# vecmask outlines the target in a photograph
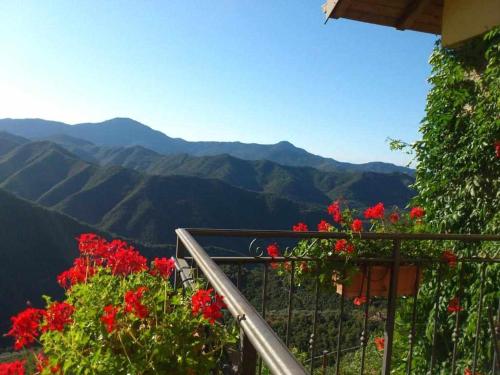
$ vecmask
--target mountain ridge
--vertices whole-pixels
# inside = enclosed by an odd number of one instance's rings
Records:
[[[127,118],[116,118],[97,123],[85,123],[70,125],[61,122],[38,119],[0,119],[0,129],[14,134],[32,139],[41,138],[63,134],[86,140],[98,145],[113,146],[125,146],[140,145],[165,155],[180,153],[185,153],[197,156],[217,155],[226,153],[247,160],[254,160],[267,159],[284,165],[301,166],[309,166],[325,170],[346,170],[367,171],[387,173],[396,172],[406,173],[411,175],[414,173],[412,169],[388,163],[375,161],[361,164],[343,162],[313,154],[286,141],[282,141],[275,144],[265,144],[234,142],[218,142],[206,141],[192,142],[179,138],[172,138],[137,121]]]

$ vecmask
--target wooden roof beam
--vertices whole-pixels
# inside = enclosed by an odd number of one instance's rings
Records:
[[[325,24],[329,18],[333,18],[337,19],[343,17],[345,13],[351,4],[353,0],[328,0],[323,6],[323,11],[326,15]]]
[[[404,30],[410,28],[418,17],[419,17],[427,6],[432,0],[412,0],[405,9],[401,16],[396,22],[395,27],[400,30]]]

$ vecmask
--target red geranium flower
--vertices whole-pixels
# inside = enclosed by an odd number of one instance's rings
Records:
[[[373,339],[377,350],[379,351],[383,351],[384,350],[385,340],[383,337],[377,337]]]
[[[375,206],[367,208],[364,212],[364,214],[365,218],[370,219],[382,219],[384,216],[385,209],[383,203],[379,202]]]
[[[214,324],[215,320],[222,317],[221,309],[227,307],[223,301],[223,297],[215,293],[212,297],[213,289],[204,290],[200,289],[192,296],[192,311],[193,315],[197,315],[201,312],[204,318],[208,320],[212,324]]]
[[[94,275],[96,270],[90,263],[89,259],[80,258],[76,258],[71,268],[63,272],[57,276],[57,281],[61,287],[67,289],[76,284],[86,282],[88,278]]]
[[[116,316],[117,315],[119,311],[119,306],[108,305],[104,307],[104,314],[101,316],[101,320],[105,326],[108,333],[110,333],[114,331],[117,327]]]
[[[44,353],[41,352],[36,355],[37,364],[36,362],[36,369],[38,373],[40,373],[46,369],[49,365],[49,361],[47,357],[46,357]],[[56,364],[55,366],[50,367],[50,372],[53,374],[59,374],[61,373],[61,369],[60,365]],[[2,374],[1,371],[0,374]]]
[[[410,212],[410,218],[413,219],[417,219],[422,217],[425,215],[425,211],[422,207],[416,206],[418,207],[413,207]]]
[[[135,290],[126,291],[124,299],[125,299],[125,311],[133,314],[137,317],[141,319],[145,318],[150,314],[146,306],[142,304],[142,299],[144,292],[148,289],[145,287],[139,287]]]
[[[450,267],[453,268],[456,266],[457,262],[457,257],[453,252],[449,250],[445,250],[442,254],[442,259],[447,262]]]
[[[78,244],[79,250],[82,255],[87,256],[101,257],[107,253],[108,247],[106,240],[99,236],[94,233],[85,233],[77,237]]]
[[[117,275],[121,275],[125,276],[129,274],[141,272],[147,270],[147,262],[146,258],[142,256],[139,252],[132,248],[125,249],[121,248],[114,253],[109,256],[107,265],[111,269],[113,274]]]
[[[340,207],[340,202],[337,200],[327,207],[327,210],[330,215],[332,215],[333,220],[338,223],[342,222],[342,215]]]
[[[496,157],[499,158],[500,158],[500,141],[497,140],[495,143],[495,149]]]
[[[166,279],[170,278],[170,277],[172,273],[175,269],[175,259],[171,257],[171,258],[166,259],[168,258],[162,257],[164,258],[155,258],[153,262],[152,263],[152,269],[150,273],[155,276],[160,276]]]
[[[344,239],[340,239],[336,241],[335,246],[335,250],[336,252],[340,252],[344,250],[345,250],[347,243],[348,242]]]
[[[278,257],[280,256],[280,252],[279,247],[277,243],[272,243],[267,246],[267,254],[273,258]]]
[[[292,230],[295,232],[304,232],[308,231],[308,226],[305,224],[301,222],[298,223],[292,227]]]
[[[43,313],[45,320],[45,324],[41,328],[42,332],[51,331],[63,331],[65,326],[72,323],[73,321],[71,317],[75,310],[74,306],[65,302],[55,302]]]
[[[367,300],[366,296],[359,296],[354,298],[353,303],[354,305],[359,306],[363,305]]]
[[[40,323],[44,310],[32,308],[28,308],[11,318],[12,323],[12,327],[6,335],[13,337],[15,341],[14,348],[18,350],[33,343],[39,335],[39,329]]]
[[[25,373],[25,366],[26,360],[16,360],[18,361],[0,363],[0,375],[24,375]]]
[[[355,249],[354,245],[350,243],[348,243],[345,248],[345,251],[350,254],[351,253],[353,253]]]
[[[306,261],[302,261],[300,264],[300,270],[304,273],[306,273],[310,271],[308,264]]]
[[[352,223],[351,228],[354,232],[361,232],[363,228],[363,225],[361,220],[359,219],[354,219]]]
[[[449,302],[447,310],[451,313],[455,312],[459,312],[463,310],[463,309],[460,305],[460,301],[458,297],[453,297]]]
[[[391,223],[395,224],[399,221],[400,217],[400,215],[396,212],[394,212],[390,214],[389,219],[391,222]]]
[[[323,232],[328,232],[331,226],[327,221],[323,220],[321,220],[319,224],[317,226],[318,231]]]

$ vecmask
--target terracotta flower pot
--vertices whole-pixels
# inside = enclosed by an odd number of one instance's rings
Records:
[[[349,275],[349,281],[343,284],[339,283],[335,277],[333,281],[336,285],[336,292],[341,295],[345,288],[344,295],[348,298],[366,296],[367,288],[368,274],[367,270],[362,271],[358,269]],[[387,298],[390,286],[390,278],[391,269],[387,266],[372,266],[370,280],[370,296],[375,297],[383,297]],[[419,285],[421,281],[421,270],[413,265],[404,265],[399,268],[397,291],[397,296],[405,296],[414,295],[415,289],[415,283],[417,275],[419,279]]]

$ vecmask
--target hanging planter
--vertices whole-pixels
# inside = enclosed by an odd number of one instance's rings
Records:
[[[367,266],[361,269],[357,269],[348,275],[347,280],[342,280],[334,276],[333,281],[336,286],[336,292],[348,298],[353,298],[367,295],[368,281],[368,275]],[[370,279],[369,285],[370,291],[369,295],[373,297],[382,297],[387,298],[389,293],[391,277],[391,266],[372,266],[370,272]],[[421,281],[421,271],[416,265],[404,265],[399,267],[397,290],[397,296],[410,296],[415,294],[415,285],[418,276],[418,285]]]

